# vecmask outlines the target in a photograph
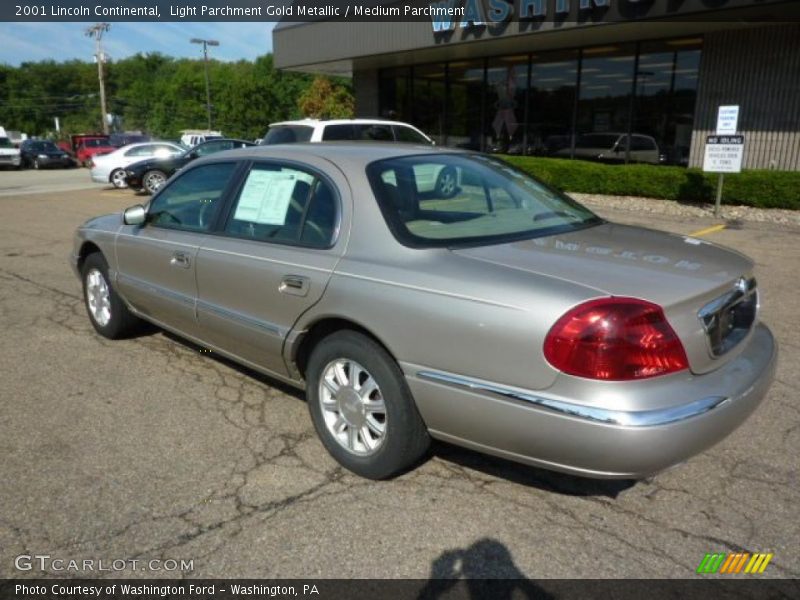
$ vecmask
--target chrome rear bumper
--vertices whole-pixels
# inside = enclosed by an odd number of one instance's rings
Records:
[[[741,425],[763,399],[773,379],[777,358],[777,346],[769,328],[759,323],[742,352],[722,367],[703,375],[684,373],[635,382],[595,382],[567,376],[546,391],[524,390],[407,364],[402,366],[420,411],[433,437],[528,464],[593,477],[638,478],[650,475],[683,461],[717,443]]]

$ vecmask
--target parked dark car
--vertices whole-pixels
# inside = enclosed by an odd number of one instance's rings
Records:
[[[66,152],[57,146],[54,142],[47,140],[35,140],[29,139],[22,142],[20,146],[21,166],[24,168],[32,168],[36,169],[45,168],[68,168],[76,166],[74,159]]]
[[[126,182],[129,188],[135,191],[145,191],[151,194],[155,193],[167,180],[171,175],[194,159],[221,151],[257,145],[253,142],[233,139],[215,139],[200,144],[189,149],[181,155],[171,158],[152,158],[131,164],[126,169]]]

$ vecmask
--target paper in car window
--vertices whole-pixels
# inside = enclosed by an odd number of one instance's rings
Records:
[[[262,224],[280,226],[284,225],[295,184],[306,173],[280,171],[252,170],[249,174],[241,194],[233,219]]]
[[[283,173],[286,174],[290,174],[294,176],[297,180],[302,181],[311,185],[314,180],[314,176],[308,173],[301,171],[294,171],[284,170]]]

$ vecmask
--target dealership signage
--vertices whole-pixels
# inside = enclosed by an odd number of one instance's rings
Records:
[[[505,0],[487,0],[486,4],[481,0],[441,0],[431,3],[431,11],[432,24],[434,32],[440,32],[452,30],[458,27],[466,28],[501,23],[512,18],[516,12],[520,18],[538,18],[547,16],[547,5],[554,2],[554,14],[561,15],[570,12],[570,0],[518,0],[512,3]],[[574,0],[579,2],[579,10],[585,10],[601,7],[609,7],[612,0]],[[637,4],[640,0],[625,0]],[[456,16],[459,20],[452,18]]]
[[[722,173],[740,173],[742,164],[744,147],[744,135],[712,135],[707,137],[705,151],[703,166],[703,170],[707,172]]]
[[[575,9],[580,13],[587,14],[597,11],[602,15],[612,8],[612,3],[620,11],[635,10],[637,19],[645,16],[656,3],[652,0],[436,0],[431,2],[425,14],[430,14],[434,33],[445,33],[459,28],[466,29],[496,25],[512,20],[540,20],[550,17],[564,19]],[[729,0],[716,0],[716,9]],[[676,8],[670,8],[669,12],[674,12]]]

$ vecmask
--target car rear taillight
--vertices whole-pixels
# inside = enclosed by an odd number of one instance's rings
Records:
[[[557,321],[545,338],[544,355],[552,366],[568,374],[592,379],[620,381],[647,378],[688,369],[688,361],[682,343],[668,322],[660,306],[639,299],[610,297],[586,302],[570,310]]]

